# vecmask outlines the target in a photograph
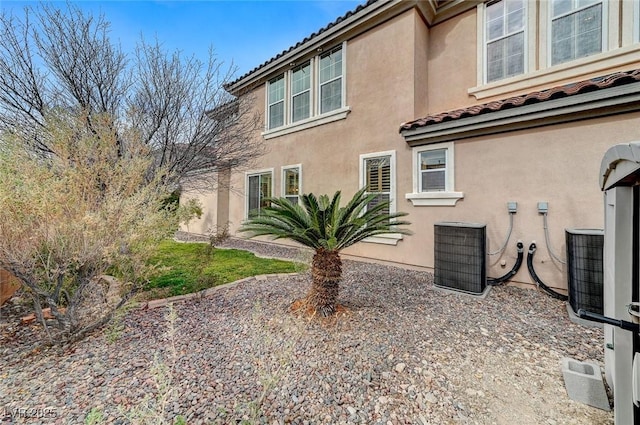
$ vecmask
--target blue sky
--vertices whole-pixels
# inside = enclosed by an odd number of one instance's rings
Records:
[[[151,41],[156,37],[169,50],[179,49],[186,55],[193,54],[202,59],[207,58],[209,46],[213,46],[218,59],[229,65],[232,61],[238,68],[236,77],[249,71],[361,4],[365,0],[251,0],[167,1],[114,1],[71,1],[84,10],[97,14],[102,13],[111,24],[111,39],[119,42],[125,52],[132,53],[136,43],[142,34],[146,40]],[[25,5],[36,5],[37,1],[0,0],[0,8],[19,14]],[[51,2],[64,8],[65,2]]]

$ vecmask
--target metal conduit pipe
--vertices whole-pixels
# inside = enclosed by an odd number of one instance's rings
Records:
[[[568,296],[562,294],[555,291],[545,284],[539,277],[536,273],[534,269],[533,263],[533,259],[535,252],[537,248],[535,243],[531,243],[529,247],[527,259],[527,266],[530,274],[532,278],[536,283],[539,286],[546,292],[553,297],[562,301],[568,301]]]
[[[490,256],[496,255],[502,253],[505,249],[506,248],[512,233],[513,227],[513,217],[515,213],[510,211],[509,216],[510,218],[508,232],[503,244],[495,251],[489,253]]]
[[[511,270],[504,275],[497,278],[493,278],[489,277],[486,284],[494,286],[500,285],[506,282],[516,275],[523,261],[524,253],[524,246],[522,241],[517,241],[517,258],[515,263]]]

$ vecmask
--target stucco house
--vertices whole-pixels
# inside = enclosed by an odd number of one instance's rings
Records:
[[[185,193],[185,197],[199,197],[206,211],[201,220],[189,223],[189,232],[200,233],[227,224],[235,237],[242,221],[265,206],[263,198],[282,195],[296,202],[300,193],[332,193],[340,188],[347,197],[363,186],[391,201],[391,209],[408,212],[413,235],[381,237],[353,246],[344,252],[349,257],[429,270],[434,268],[434,224],[445,221],[484,223],[489,244],[488,275],[504,275],[516,258],[515,241],[537,242],[536,269],[543,281],[562,293],[566,290],[565,241],[565,228],[603,228],[603,196],[598,184],[600,164],[605,151],[614,144],[640,140],[640,0],[500,0],[496,1],[370,0],[226,86],[232,95],[252,94],[255,110],[264,116],[264,127],[255,134],[269,147],[250,171],[220,173],[219,180],[227,182],[209,193]],[[511,280],[517,284],[534,283],[525,266]],[[509,244],[500,250],[508,235]]]

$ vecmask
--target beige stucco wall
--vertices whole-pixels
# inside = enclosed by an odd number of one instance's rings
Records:
[[[214,234],[223,230],[228,224],[229,199],[230,177],[229,170],[220,170],[193,182],[186,180],[181,183],[182,191],[180,201],[183,205],[193,199],[197,201],[202,209],[203,213],[200,218],[194,217],[189,222],[180,224],[180,230],[190,233],[201,235]],[[204,187],[205,184],[209,185]]]
[[[460,108],[476,103],[475,99],[467,94],[467,89],[476,85],[476,13],[474,9],[442,23],[430,29],[429,55],[428,66],[429,82],[427,95],[429,99],[429,109],[427,113],[418,115],[414,118]]]
[[[400,209],[408,212],[414,235],[406,237],[394,248],[361,244],[349,250],[351,254],[366,256],[373,255],[397,262],[433,268],[433,224],[440,221],[456,221],[486,223],[490,251],[494,251],[502,245],[508,229],[507,201],[518,202],[518,211],[514,217],[514,226],[509,247],[503,256],[490,257],[490,276],[500,276],[510,269],[516,258],[515,242],[522,239],[526,250],[533,240],[537,246],[534,264],[536,271],[545,283],[558,288],[566,288],[564,266],[552,260],[545,245],[543,218],[537,211],[537,203],[542,200],[549,203],[548,221],[552,248],[558,257],[565,259],[565,228],[602,228],[604,206],[598,184],[600,162],[607,149],[614,144],[640,139],[640,113],[552,126],[498,135],[481,137],[455,142],[455,174],[456,190],[464,192],[464,198],[453,207],[415,207],[408,201],[400,202]],[[399,199],[411,189],[411,176],[399,176]],[[524,265],[514,279],[520,282],[533,283]],[[506,260],[506,267],[501,267],[500,260]]]
[[[415,70],[415,26],[424,24],[415,11],[411,10],[394,19],[379,26],[361,36],[348,40],[346,47],[346,105],[352,108],[346,119],[267,140],[268,152],[254,165],[254,171],[273,168],[274,174],[274,194],[281,196],[282,166],[302,164],[302,189],[304,193],[332,194],[337,190],[342,190],[345,197],[349,197],[359,189],[359,156],[363,154],[394,149],[406,153],[405,161],[410,151],[398,130],[401,122],[414,115],[414,84],[413,77]],[[245,173],[235,173],[232,179],[233,190],[230,196],[230,210],[231,230],[235,232],[246,212],[244,192]],[[254,91],[258,110],[264,114],[265,88],[263,84]],[[409,178],[411,171],[403,170]],[[424,43],[420,48],[424,50]]]
[[[486,223],[490,251],[496,250],[504,241],[509,225],[507,201],[517,201],[518,207],[510,242],[504,255],[490,257],[490,276],[500,276],[510,269],[516,258],[515,242],[522,239],[526,250],[534,240],[537,245],[534,266],[544,282],[555,288],[566,289],[565,266],[552,260],[545,243],[543,218],[537,211],[537,202],[549,202],[548,222],[552,248],[558,257],[565,258],[565,228],[603,228],[603,199],[598,184],[600,160],[611,145],[640,139],[640,113],[625,115],[544,127],[498,135],[473,138],[455,142],[455,189],[464,193],[464,198],[453,207],[416,207],[403,197],[412,190],[411,150],[402,143],[395,144],[397,160],[397,209],[409,213],[413,235],[404,237],[396,246],[362,243],[345,250],[348,255],[431,269],[433,265],[433,224],[441,220]],[[338,155],[328,170],[314,166],[315,161],[299,151],[298,162],[303,163],[304,192],[325,193],[340,188],[350,193],[357,189],[359,153],[366,153],[350,149],[348,155]],[[244,216],[244,195],[238,191],[231,194],[231,214],[234,230]],[[524,264],[514,281],[533,284]],[[244,175],[236,174],[233,183],[236,188],[244,187]],[[279,169],[275,166],[276,187],[279,191]],[[331,142],[337,152],[344,151]],[[294,158],[289,157],[290,163],[297,163]],[[507,265],[501,266],[502,259]]]
[[[616,72],[640,68],[640,44],[618,43],[619,40],[609,40],[609,51],[555,66],[547,65],[547,28],[541,16],[546,16],[548,1],[542,0],[528,3],[528,12],[537,15],[528,36],[529,71],[524,74],[486,85],[495,88],[484,93],[477,93],[478,77],[478,64],[483,62],[477,56],[482,49],[482,28],[478,28],[478,10],[474,8],[430,28],[429,33],[428,76],[428,111],[414,118],[462,108],[480,103],[484,103],[584,80]],[[624,18],[616,23],[615,29],[610,21],[606,27],[607,37],[622,33],[630,33],[629,11],[625,10]],[[615,13],[619,8],[613,4],[607,13]]]
[[[192,199],[196,199],[202,208],[203,212],[202,216],[199,218],[195,217],[187,223],[182,223],[179,230],[196,234],[206,234],[216,227],[218,211],[217,204],[217,191],[214,190],[210,191],[183,189],[180,202],[183,204]]]
[[[379,260],[428,269],[433,267],[433,224],[440,221],[457,221],[486,223],[491,251],[503,243],[510,222],[506,202],[515,201],[519,204],[509,247],[503,255],[490,258],[490,276],[500,276],[509,270],[516,258],[515,242],[522,239],[526,249],[533,240],[538,246],[535,258],[536,271],[545,282],[554,288],[566,288],[565,268],[551,259],[545,244],[543,218],[537,211],[537,202],[549,202],[548,222],[553,250],[561,257],[565,257],[565,228],[603,228],[602,195],[598,187],[598,172],[603,154],[613,144],[640,139],[640,114],[636,113],[455,141],[455,190],[464,192],[464,198],[453,207],[414,207],[404,194],[412,192],[412,151],[398,131],[400,123],[424,116],[481,103],[467,91],[476,84],[477,18],[475,9],[428,29],[416,11],[408,11],[346,42],[346,103],[351,109],[346,119],[265,140],[269,151],[256,161],[253,171],[271,169],[274,177],[273,195],[281,196],[282,166],[302,164],[302,192],[321,194],[342,190],[346,199],[359,187],[359,155],[392,150],[396,153],[397,210],[408,212],[414,234],[405,237],[396,246],[362,243],[344,251],[348,256]],[[246,215],[245,172],[232,174],[228,201],[230,228],[234,234]],[[265,86],[261,85],[254,91],[256,112],[265,113]],[[517,282],[532,283],[525,264],[515,278]],[[214,197],[204,200],[209,204],[217,203]],[[216,220],[214,212],[208,219]]]

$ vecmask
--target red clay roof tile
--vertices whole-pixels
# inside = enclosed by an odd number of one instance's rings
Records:
[[[358,5],[356,8],[339,17],[334,21],[328,24],[324,27],[306,37],[302,40],[258,66],[224,86],[228,87],[232,86],[243,79],[271,63],[288,53],[337,25],[346,19],[359,12],[370,5],[377,2],[379,0],[367,0],[366,3]]]
[[[400,128],[400,132],[453,120],[461,119],[527,105],[595,91],[640,81],[640,69],[622,72],[618,72],[595,78],[526,94],[505,99],[472,106],[466,108],[454,110],[432,115],[402,124]]]

